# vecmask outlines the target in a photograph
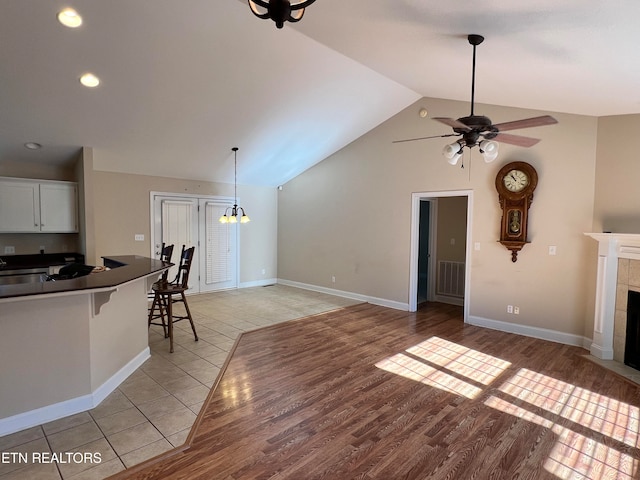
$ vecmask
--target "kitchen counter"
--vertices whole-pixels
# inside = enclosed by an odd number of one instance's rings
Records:
[[[94,408],[123,381],[149,358],[148,333],[148,303],[147,294],[152,284],[172,264],[149,258],[131,255],[103,257],[105,265],[112,269],[78,278],[51,282],[10,285],[0,287],[0,383],[7,388],[0,389],[0,436]]]
[[[124,283],[146,276],[162,272],[172,265],[156,259],[139,256],[130,255],[126,256],[118,256],[102,257],[105,265],[112,269],[73,279],[50,282],[42,282],[0,286],[0,300],[35,295],[71,293],[82,290],[87,290],[112,288]],[[10,264],[12,269],[17,268]]]

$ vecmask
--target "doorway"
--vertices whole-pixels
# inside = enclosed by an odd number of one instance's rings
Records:
[[[232,206],[233,200],[226,197],[207,197],[155,192],[151,192],[151,251],[154,258],[158,257],[163,243],[175,245],[173,260],[174,266],[169,272],[169,278],[174,278],[177,272],[177,265],[182,245],[195,246],[194,260],[191,267],[188,293],[201,293],[238,287],[238,231],[237,224],[221,224],[218,220],[228,207]]]
[[[450,197],[464,197],[466,201],[466,220],[459,235],[464,236],[464,249],[462,255],[461,262],[453,262],[460,264],[460,271],[458,276],[464,284],[459,286],[460,291],[464,292],[463,299],[464,321],[467,322],[469,309],[470,289],[470,251],[472,226],[473,198],[473,190],[462,190],[458,191],[424,192],[412,194],[411,244],[410,263],[409,311],[416,311],[426,292],[426,301],[439,300],[435,289],[439,281],[439,266],[436,261],[438,257],[438,200]],[[447,242],[455,243],[455,236],[447,240]],[[440,240],[440,250],[447,249]],[[428,277],[424,280],[425,271]]]
[[[433,300],[433,293],[431,287],[433,287],[431,257],[430,253],[433,249],[431,243],[432,239],[430,233],[433,229],[430,222],[431,210],[435,210],[437,199],[420,199],[419,210],[419,228],[418,251],[418,268],[417,303],[418,307],[428,301]]]

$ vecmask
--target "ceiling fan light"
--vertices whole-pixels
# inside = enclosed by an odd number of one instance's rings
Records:
[[[486,163],[489,163],[496,159],[498,154],[499,146],[497,142],[490,140],[483,140],[479,145],[479,149],[483,156]]]
[[[450,165],[455,166],[458,162],[462,155],[461,153],[458,153],[453,156],[454,157],[448,158],[447,157],[447,161]]]
[[[462,145],[458,142],[453,143],[445,146],[443,150],[443,155],[451,165],[456,165],[463,153],[463,149]]]

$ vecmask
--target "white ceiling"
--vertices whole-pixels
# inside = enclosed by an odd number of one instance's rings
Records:
[[[341,148],[423,96],[469,101],[472,50],[465,36],[476,32],[487,38],[478,48],[476,102],[596,116],[640,113],[640,56],[635,42],[640,1],[534,0],[526,3],[489,0],[446,2],[434,0],[316,0],[299,23],[277,30],[272,22],[253,17],[245,0],[71,0],[2,0],[0,23],[0,162],[63,162],[81,146],[94,147],[95,169],[225,182],[233,182],[232,147],[238,146],[238,183],[272,186],[284,183]],[[70,4],[85,18],[82,28],[66,29],[56,22],[56,13]],[[101,77],[103,83],[92,91],[81,86],[76,79],[87,70]],[[41,151],[27,151],[22,145],[30,140],[44,145]]]

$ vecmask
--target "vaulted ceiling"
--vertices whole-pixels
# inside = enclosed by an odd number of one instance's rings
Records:
[[[78,0],[70,4],[57,0],[3,0],[0,21],[0,161],[66,163],[81,146],[94,147],[95,168],[100,170],[227,182],[234,180],[231,148],[238,145],[238,179],[240,183],[273,186],[283,183],[340,149],[423,96],[469,101],[472,51],[465,38],[468,33],[481,33],[486,39],[478,51],[476,102],[596,116],[640,113],[640,59],[635,42],[640,6],[639,1],[535,0],[526,3],[491,0],[452,2],[429,0],[316,0],[301,21],[278,30],[272,22],[253,17],[245,0],[108,0]],[[72,6],[83,16],[84,24],[76,29],[64,28],[55,17],[64,6]],[[78,76],[89,70],[100,77],[101,85],[91,90],[79,85]],[[24,142],[39,142],[44,148],[33,152],[24,148]]]

